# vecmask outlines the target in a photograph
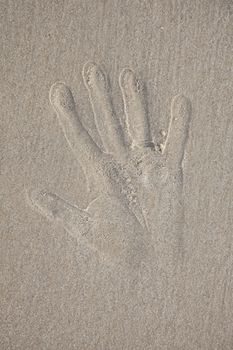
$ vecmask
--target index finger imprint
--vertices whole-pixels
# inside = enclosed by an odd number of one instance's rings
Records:
[[[71,148],[79,160],[84,161],[88,158],[92,160],[95,160],[101,157],[101,151],[97,145],[87,131],[83,126],[79,118],[76,110],[75,103],[73,96],[69,88],[63,82],[58,82],[53,84],[50,90],[50,101],[53,107],[56,112],[66,138]]]
[[[124,105],[124,109],[127,121],[129,132],[133,140],[133,145],[141,147],[149,147],[153,146],[153,142],[152,142],[149,124],[148,117],[146,109],[145,100],[145,95],[143,84],[136,77],[133,71],[129,69],[125,69],[121,72],[119,81],[123,97]]]

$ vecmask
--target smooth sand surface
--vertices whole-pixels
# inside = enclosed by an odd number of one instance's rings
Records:
[[[0,5],[1,42],[0,61],[1,82],[0,141],[0,234],[0,349],[45,350],[85,350],[233,350],[233,188],[232,184],[233,160],[233,4],[231,0],[118,0],[33,0],[1,0]]]

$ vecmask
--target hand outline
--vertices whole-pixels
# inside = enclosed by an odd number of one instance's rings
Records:
[[[66,231],[77,239],[85,239],[88,245],[114,261],[123,262],[135,267],[145,259],[148,254],[155,254],[152,240],[153,228],[153,219],[158,222],[154,224],[158,229],[161,221],[161,215],[156,215],[163,203],[154,198],[154,193],[162,198],[166,196],[165,206],[170,214],[172,225],[181,219],[182,213],[183,162],[188,135],[191,112],[191,103],[186,97],[179,95],[174,98],[171,105],[171,118],[164,142],[158,146],[154,144],[150,130],[146,106],[143,84],[131,69],[125,69],[120,73],[119,84],[122,92],[127,129],[125,131],[113,108],[107,74],[95,63],[89,62],[84,65],[83,72],[83,80],[88,92],[94,115],[96,126],[103,143],[104,151],[96,144],[88,132],[83,126],[77,112],[75,101],[69,88],[63,83],[59,82],[54,84],[50,90],[50,101],[57,115],[67,141],[76,158],[84,168],[88,162],[88,169],[92,168],[92,175],[96,178],[100,195],[83,210],[56,195],[47,191],[33,190],[29,192],[30,203],[51,220],[62,224]],[[155,218],[150,219],[154,209],[156,213]],[[173,237],[174,241],[171,246],[177,243],[177,237]],[[169,205],[173,207],[170,213]],[[125,141],[130,139],[130,144]]]

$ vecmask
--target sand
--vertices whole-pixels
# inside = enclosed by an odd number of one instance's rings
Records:
[[[1,100],[0,159],[1,229],[0,240],[0,349],[24,349],[163,350],[233,350],[233,315],[232,180],[233,132],[232,111],[233,3],[229,0],[173,0],[136,1],[90,0],[41,0],[4,0],[0,2],[1,16]]]

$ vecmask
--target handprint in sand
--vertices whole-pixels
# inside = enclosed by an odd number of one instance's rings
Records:
[[[84,84],[87,89],[94,116],[96,128],[102,141],[102,146],[97,145],[89,133],[82,124],[74,98],[69,87],[60,82],[54,84],[50,91],[50,101],[56,113],[66,139],[77,161],[82,165],[90,185],[95,187],[96,196],[90,203],[87,208],[80,208],[73,204],[46,190],[34,190],[29,193],[29,198],[32,205],[53,222],[61,224],[68,233],[76,239],[85,241],[88,245],[113,262],[137,267],[142,262],[151,259],[161,264],[173,263],[177,258],[182,247],[183,235],[183,163],[187,141],[191,109],[190,102],[186,97],[179,95],[174,98],[171,103],[171,118],[166,132],[162,132],[163,142],[156,143],[151,133],[143,84],[131,69],[124,69],[120,74],[119,83],[123,98],[125,118],[125,124],[120,120],[114,110],[112,102],[110,88],[107,76],[103,69],[94,63],[86,63],[83,69],[83,76]]]

